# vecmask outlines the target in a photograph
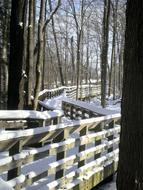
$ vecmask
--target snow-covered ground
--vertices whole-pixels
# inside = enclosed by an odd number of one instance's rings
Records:
[[[119,99],[113,100],[113,96],[109,96],[111,97],[108,97],[106,102],[107,106],[106,104],[106,109],[114,111],[112,110],[115,110],[119,112],[121,111],[120,104],[121,106],[121,100]],[[93,98],[90,102],[90,103],[95,105],[97,107],[101,108],[101,98],[100,97],[97,97]]]
[[[57,109],[61,110],[62,105],[62,101],[65,97],[66,99],[66,94],[64,93],[61,95],[50,99],[46,99],[42,102],[44,103],[48,106],[54,109],[59,110]]]
[[[49,99],[44,100],[43,103],[44,103],[48,106],[52,108],[57,110],[58,109],[60,110],[62,106],[62,100],[66,99],[67,97],[66,98],[66,93],[63,93],[63,94],[57,97],[56,97]],[[120,113],[121,110],[120,105],[120,99],[114,100],[113,100],[112,96],[109,98],[108,99],[106,109],[109,110],[115,111]],[[90,100],[92,101],[86,103],[89,103],[89,108],[91,104],[91,106],[95,106],[97,108],[102,108],[101,105],[100,97],[97,97]],[[72,99],[71,100],[72,102]]]

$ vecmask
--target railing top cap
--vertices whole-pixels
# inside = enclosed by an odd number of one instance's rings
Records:
[[[116,110],[111,110],[100,108],[97,107],[93,105],[79,100],[75,100],[67,98],[65,98],[61,101],[66,102],[70,104],[73,104],[74,105],[90,111],[97,114],[102,115],[110,115],[115,114],[120,112]]]
[[[105,116],[95,117],[87,119],[77,120],[73,122],[70,122],[72,123],[68,125],[70,126],[85,125],[96,123],[98,123],[110,120],[116,120],[120,119],[121,115],[119,112],[118,114],[114,114]]]
[[[0,110],[0,120],[8,120],[12,119],[10,120],[14,119],[12,120],[27,119],[39,119],[44,120],[49,119],[54,117],[63,116],[63,112],[61,110],[47,111],[42,112],[31,110],[10,110],[4,111],[6,110]]]
[[[40,96],[48,92],[55,92],[61,90],[69,90],[69,91],[77,88],[77,86],[61,86],[61,87],[50,89],[45,89],[39,93],[39,97]],[[79,88],[87,88],[88,87],[89,89],[89,85],[87,84],[82,84],[84,85],[79,85]],[[94,84],[95,85],[91,84],[90,83],[90,87],[95,87],[96,88],[98,86],[100,85]]]

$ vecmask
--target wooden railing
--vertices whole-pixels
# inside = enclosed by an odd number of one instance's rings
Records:
[[[39,96],[39,100],[41,100],[41,101],[47,98],[48,99],[52,99],[50,98],[58,96],[65,92],[66,93],[68,98],[72,98],[75,99],[76,97],[76,86],[72,86],[70,87],[62,86],[64,87],[60,87],[55,89],[50,90],[46,89],[48,90],[42,90],[44,91],[40,92]],[[78,97],[78,99],[83,99],[91,97],[94,97],[100,94],[100,85],[94,84],[96,85],[85,85],[79,86]]]
[[[94,85],[85,85],[79,86],[78,93],[78,99],[85,99],[89,98],[94,97],[100,94],[100,85],[96,85],[98,84]],[[72,86],[74,87],[72,89],[68,89],[66,92],[68,98],[71,98],[76,99],[76,86]]]
[[[119,124],[120,114],[117,114],[75,121],[68,124],[54,124],[48,123],[49,119],[47,115],[48,112],[39,113],[33,112],[24,112],[19,115],[15,113],[5,112],[5,114],[0,116],[1,124],[2,129],[0,133],[0,151],[3,152],[3,157],[0,157],[0,172],[9,185],[16,189],[21,189],[28,186],[34,189],[35,187],[40,189],[42,184],[45,184],[46,188],[51,190],[55,189],[59,190],[66,189],[75,189],[90,190],[90,189],[115,172],[117,168],[118,158],[118,148],[120,128]],[[40,124],[33,127],[17,127],[16,122],[18,123],[23,120],[26,122],[32,119],[32,122],[40,120],[39,122],[44,121],[44,128]],[[57,117],[61,117],[62,113],[57,113]],[[51,112],[51,118],[53,116]],[[10,128],[12,130],[6,130]]]
[[[97,107],[92,104],[89,104],[89,103],[78,100],[73,100],[72,98],[72,100],[68,98],[64,98],[62,102],[62,110],[64,111],[64,115],[69,118],[72,119],[78,120],[81,119],[87,119],[92,117],[96,117],[108,115],[111,115],[115,113],[119,113],[118,112],[106,109],[100,108]]]
[[[57,88],[49,90],[50,89],[46,89],[41,92],[40,92],[39,96],[39,100],[41,100],[41,101],[47,98],[47,99],[51,99],[53,97],[59,96],[60,95],[64,92],[67,87],[63,86],[58,88]]]
[[[20,110],[10,111],[0,110],[0,129],[16,129],[14,130],[21,129],[38,127],[42,127],[46,125],[49,125],[61,123],[61,119],[63,116],[63,112],[58,110],[41,112],[37,111]]]

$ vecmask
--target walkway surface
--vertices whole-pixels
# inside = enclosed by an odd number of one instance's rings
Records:
[[[98,188],[96,189],[99,190],[116,190],[116,186],[115,182],[110,182],[112,183],[109,183]]]
[[[96,187],[98,188],[94,190],[116,190],[116,176],[115,176],[112,182],[110,182],[100,186],[101,187]]]

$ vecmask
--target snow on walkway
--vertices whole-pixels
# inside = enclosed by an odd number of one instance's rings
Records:
[[[42,102],[45,104],[50,108],[58,110],[61,110],[62,108],[62,102],[64,99],[67,100],[71,101],[72,103],[72,99],[67,98],[66,93],[64,93],[59,96],[49,99],[46,99]],[[120,105],[120,100],[112,100],[112,97],[110,97],[107,103],[106,112],[108,111],[109,113],[115,111],[115,113],[120,113],[121,110]],[[86,107],[92,107],[92,109],[104,109],[101,106],[101,104],[100,99],[96,98],[94,98],[90,101],[92,102],[84,102],[85,105],[86,103]],[[76,101],[74,100],[73,100],[74,103]]]
[[[57,110],[61,110],[62,108],[62,99],[63,101],[65,97],[66,99],[66,94],[64,93],[59,96],[49,99],[46,99],[42,102],[44,103],[49,107]]]

